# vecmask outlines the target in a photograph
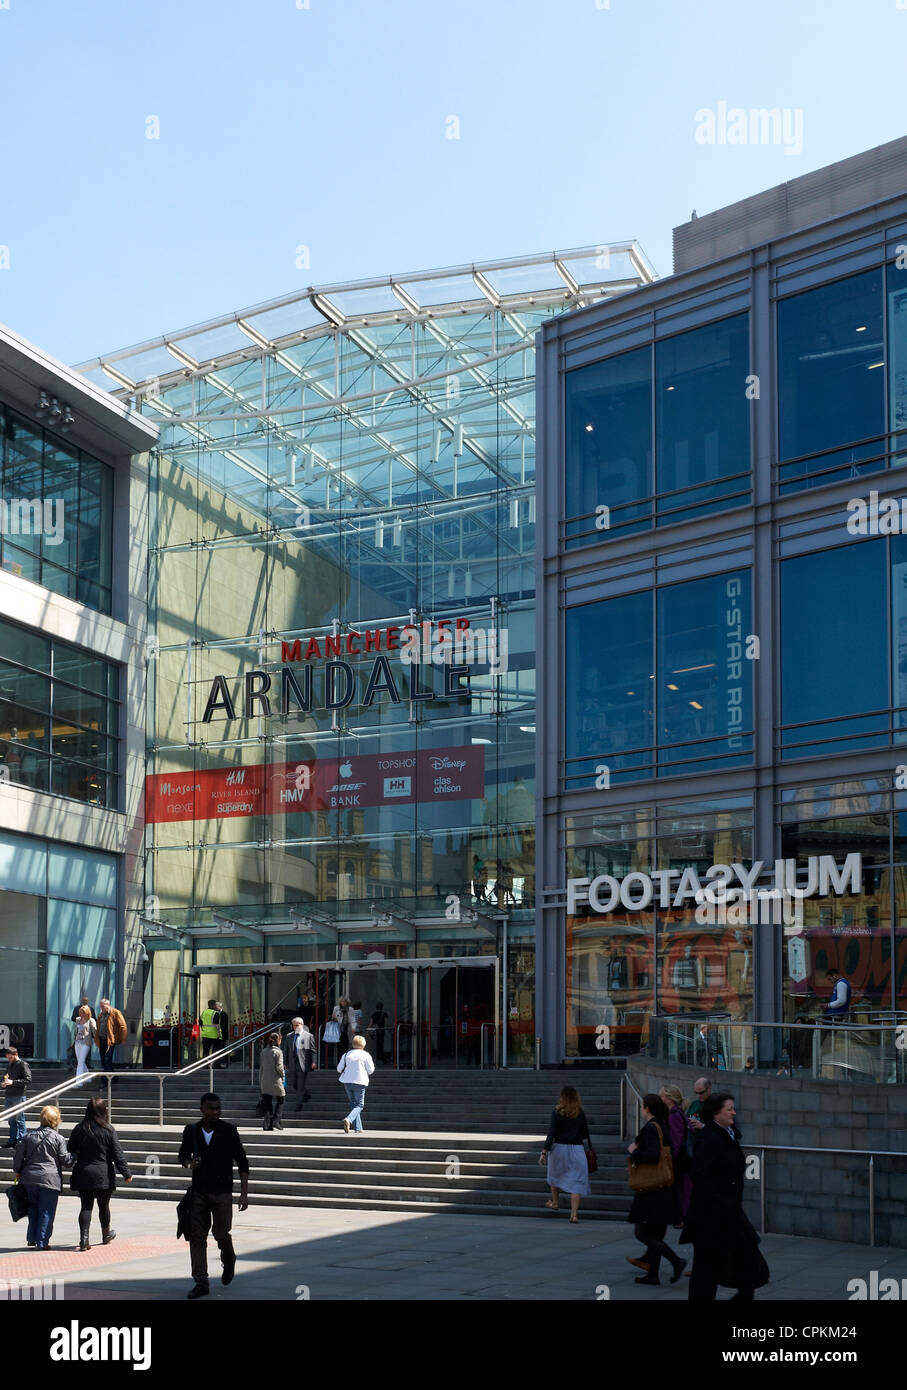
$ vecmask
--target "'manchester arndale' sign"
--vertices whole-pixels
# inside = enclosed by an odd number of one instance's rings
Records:
[[[753,861],[748,869],[743,863],[712,864],[701,878],[694,867],[645,872],[634,871],[619,879],[607,874],[593,878],[571,878],[567,880],[567,913],[572,916],[580,905],[589,905],[594,913],[608,913],[615,910],[641,911],[656,905],[663,908],[682,908],[689,902],[730,905],[754,894],[768,892],[798,898],[862,892],[862,857],[860,853],[850,853],[839,868],[834,856],[811,856],[808,860],[805,884],[798,884],[796,860],[774,860],[774,883],[770,889],[756,888],[766,867],[765,861]]]
[[[346,708],[354,702],[357,686],[357,670],[347,657],[374,656],[368,674],[360,667],[365,683],[359,704],[369,708],[379,697],[392,703],[434,700],[437,693],[420,682],[419,666],[444,667],[443,698],[458,698],[468,694],[458,683],[474,664],[487,667],[494,676],[507,670],[506,631],[473,629],[467,617],[348,631],[280,642],[282,667],[276,689],[271,673],[259,667],[244,674],[241,717],[271,716],[275,703],[281,715],[287,715],[293,706],[305,713],[313,708],[313,663],[323,661],[322,700],[316,707],[331,710]],[[237,708],[224,675],[213,679],[201,722],[208,724],[219,710],[228,721],[237,718]],[[408,677],[394,673],[387,652],[409,669]],[[299,672],[286,663],[300,663]]]

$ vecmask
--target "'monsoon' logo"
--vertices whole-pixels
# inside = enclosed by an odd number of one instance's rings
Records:
[[[81,1327],[75,1318],[66,1326],[57,1326],[51,1330],[49,1354],[52,1361],[132,1361],[134,1370],[147,1371],[151,1363],[151,1327],[116,1328],[108,1327]]]

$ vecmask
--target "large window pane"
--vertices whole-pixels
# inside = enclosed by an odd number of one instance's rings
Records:
[[[652,593],[642,592],[575,608],[566,613],[566,757],[584,760],[568,766],[568,777],[579,779],[573,785],[594,785],[596,764],[606,763],[614,780],[616,772],[624,775],[617,780],[651,775],[652,713]]]
[[[695,771],[747,762],[751,755],[752,703],[752,662],[746,658],[746,645],[751,629],[750,572],[740,571],[664,588],[658,594],[658,653],[657,686],[660,763],[684,762],[684,771]]]
[[[714,499],[727,499],[732,493],[744,491],[738,502],[748,501],[749,478],[729,479],[729,475],[749,472],[749,402],[746,391],[749,368],[748,315],[743,314],[687,332],[656,344],[656,455],[658,492],[675,494],[659,500],[659,517],[664,522],[686,519],[717,509]]]
[[[885,429],[882,311],[882,272],[876,269],[781,301],[778,306],[778,374],[780,398],[780,459],[790,459],[838,447],[881,434]],[[860,457],[834,459],[849,471],[826,474],[826,479],[849,476],[851,466],[866,471]],[[829,466],[828,459],[815,459],[797,466],[795,473],[813,473]]]
[[[781,566],[781,712],[783,725],[802,724],[801,728],[787,730],[782,737],[789,756],[806,756],[850,748],[873,747],[886,740],[887,716],[867,713],[888,707],[888,643],[884,603],[886,588],[886,541],[879,539],[785,560]],[[848,723],[847,716],[863,716]],[[839,721],[822,725],[819,720]]]
[[[651,354],[648,346],[568,373],[565,388],[566,454],[565,460],[566,514],[568,518],[587,517],[568,528],[568,536],[591,530],[586,542],[601,539],[602,533],[595,530],[595,508],[603,504],[610,509],[610,530],[624,533],[641,528],[626,524],[650,515],[652,432],[651,409]]]

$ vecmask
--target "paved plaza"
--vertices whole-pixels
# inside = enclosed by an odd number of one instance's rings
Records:
[[[311,1209],[275,1205],[234,1212],[234,1238],[238,1255],[236,1280],[227,1290],[220,1285],[217,1248],[209,1240],[210,1301],[281,1300],[594,1300],[604,1298],[660,1303],[687,1299],[687,1278],[671,1288],[663,1273],[661,1289],[638,1288],[625,1257],[641,1253],[628,1225],[591,1220],[571,1227],[565,1214],[525,1217]],[[0,1280],[61,1280],[55,1294],[70,1300],[181,1300],[191,1286],[188,1244],[175,1240],[175,1206],[168,1201],[115,1198],[113,1207],[116,1242],[81,1253],[77,1250],[77,1200],[68,1194],[60,1198],[52,1250],[42,1253],[25,1250],[25,1223],[3,1225],[0,1246]],[[762,1244],[773,1281],[757,1295],[758,1300],[846,1301],[850,1279],[907,1278],[907,1251],[770,1235]]]

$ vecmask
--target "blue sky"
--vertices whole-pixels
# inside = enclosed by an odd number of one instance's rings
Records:
[[[4,171],[0,201],[0,247],[8,247],[9,268],[0,269],[0,320],[69,363],[313,284],[636,238],[662,275],[670,272],[671,228],[689,217],[904,134],[903,75],[907,50],[907,11],[894,0],[536,0],[307,0],[188,0],[0,0],[0,134]],[[803,152],[787,155],[782,145],[706,145],[696,142],[696,111],[729,107],[777,107],[802,112]],[[444,138],[449,116],[459,118],[459,140]],[[310,269],[295,265],[299,245],[309,247]],[[146,138],[153,116],[160,122],[160,139]]]

